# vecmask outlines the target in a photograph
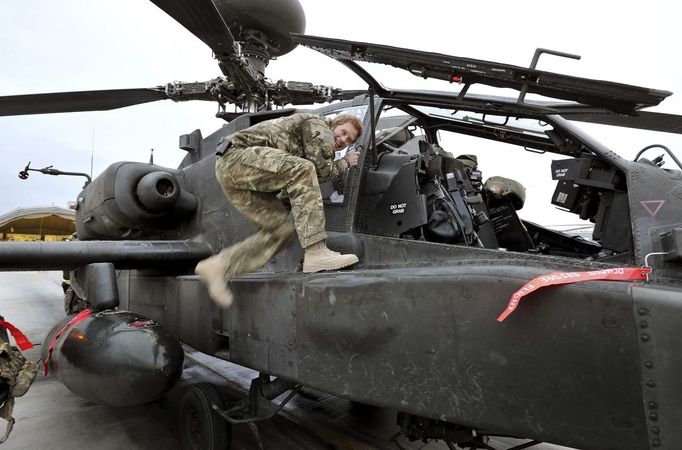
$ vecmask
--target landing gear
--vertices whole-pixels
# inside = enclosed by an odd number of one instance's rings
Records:
[[[179,415],[182,448],[186,450],[226,450],[230,448],[231,430],[231,425],[221,418],[213,405],[221,411],[225,409],[223,397],[215,386],[206,383],[194,385],[188,388],[181,401]]]
[[[260,449],[264,448],[255,423],[273,418],[300,389],[300,386],[286,380],[278,379],[271,380],[267,374],[262,374],[257,378],[253,379],[251,385],[248,396],[240,401],[235,402],[227,408],[220,391],[212,384],[204,383],[190,386],[180,401],[179,415],[180,433],[183,450],[221,450],[230,449],[231,443],[232,425],[245,424],[251,429]],[[288,390],[292,391],[277,407],[271,401]]]

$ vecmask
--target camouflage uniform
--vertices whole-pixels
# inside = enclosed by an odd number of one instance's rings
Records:
[[[4,435],[0,435],[0,444],[4,443],[12,430],[15,420],[12,416],[15,398],[24,395],[34,380],[37,372],[37,366],[35,362],[27,360],[22,354],[20,350],[15,347],[10,345],[4,338],[0,337],[0,418],[5,419],[7,423],[5,430]]]
[[[222,251],[220,255],[225,264],[225,272],[231,276],[251,272],[261,267],[282,248],[287,245],[295,230],[303,247],[307,247],[326,238],[324,211],[319,183],[338,177],[348,167],[344,160],[334,161],[333,136],[330,123],[320,115],[299,113],[290,116],[263,122],[230,136],[231,147],[225,155],[217,157],[216,176],[231,204],[249,219],[260,227],[259,231],[245,240]],[[277,196],[281,191],[290,198],[294,224],[289,223],[287,210]]]

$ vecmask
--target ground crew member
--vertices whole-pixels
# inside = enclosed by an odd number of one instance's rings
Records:
[[[25,350],[33,346],[25,335],[11,324],[7,322],[0,315],[0,418],[7,421],[4,433],[0,432],[0,444],[4,443],[8,438],[12,430],[15,420],[12,415],[15,399],[25,394],[35,379],[37,371],[37,364],[25,358],[19,348],[9,344],[8,330],[12,334],[18,346]]]
[[[319,183],[339,177],[347,168],[357,165],[358,156],[356,152],[347,153],[342,159],[334,161],[335,152],[341,150],[354,142],[362,132],[361,122],[353,115],[341,115],[331,120],[315,114],[300,113],[263,122],[229,136],[219,148],[216,164],[216,176],[231,204],[260,228],[256,234],[200,262],[195,271],[208,288],[209,295],[220,307],[229,308],[234,300],[226,281],[232,277],[257,270],[289,243],[295,230],[305,251],[303,271],[307,273],[344,268],[359,261],[356,255],[333,252],[326,247],[325,219]],[[290,200],[294,225],[288,219],[288,212],[277,195],[283,191]]]

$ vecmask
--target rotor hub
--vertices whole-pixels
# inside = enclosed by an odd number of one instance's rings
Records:
[[[265,68],[269,63],[272,54],[277,54],[279,47],[275,42],[269,41],[264,33],[254,30],[247,30],[243,32],[242,43],[243,41],[242,54],[252,62],[261,75],[264,75]]]

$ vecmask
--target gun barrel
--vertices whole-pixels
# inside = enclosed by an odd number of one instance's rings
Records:
[[[196,262],[211,255],[212,251],[207,243],[195,240],[176,240],[172,241],[71,241],[49,242],[0,242],[0,271],[39,270],[72,270],[91,263],[104,262],[113,263],[117,269],[142,269],[184,265]]]

